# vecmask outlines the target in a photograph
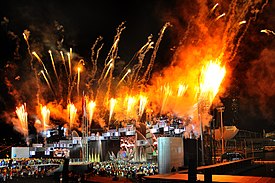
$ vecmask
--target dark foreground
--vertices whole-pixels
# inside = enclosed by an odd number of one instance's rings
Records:
[[[275,178],[267,177],[246,176],[226,175],[213,175],[212,178],[212,182],[221,183],[250,183],[254,182],[261,183],[275,183]],[[188,182],[188,174],[184,174],[174,173],[176,174],[162,175],[153,175],[151,179],[147,179],[146,182],[147,183],[165,182],[166,183],[184,182]],[[205,182],[204,177],[204,175],[200,174],[198,174],[197,177],[197,182]]]

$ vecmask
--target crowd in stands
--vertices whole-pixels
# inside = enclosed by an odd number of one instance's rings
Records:
[[[34,159],[29,158],[25,159],[0,159],[0,182],[4,182],[9,180],[21,178],[19,179],[31,177],[39,179],[47,176],[54,175],[51,173],[58,169],[60,165],[64,163],[64,159],[53,159],[49,158],[45,159]],[[153,175],[158,173],[158,168],[156,164],[143,162],[143,163],[124,161],[106,161],[104,162],[95,162],[91,163],[89,171],[87,171],[86,176],[97,176],[118,178],[121,177],[134,180],[138,179],[146,175]],[[79,178],[84,179],[84,175],[80,175],[76,172],[69,172],[68,177],[70,179],[79,180]]]
[[[158,174],[158,168],[156,164],[152,163],[148,163],[144,162],[145,163],[135,162],[137,163],[131,162],[125,162],[121,161],[115,162],[111,161],[107,161],[105,162],[99,162],[93,163],[92,170],[92,174],[93,176],[98,175],[98,176],[117,177],[124,177],[130,179],[137,179],[140,177],[148,175],[153,175]]]
[[[16,159],[1,159],[0,162],[0,182],[4,182],[8,180],[17,179],[15,178],[33,177],[38,179],[39,178],[43,178],[46,176],[48,176],[56,170],[63,163],[63,159],[49,159],[51,158],[45,159],[37,159],[23,158],[18,159],[20,158]]]

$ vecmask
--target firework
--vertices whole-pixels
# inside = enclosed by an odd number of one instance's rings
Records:
[[[211,61],[204,67],[202,68],[199,86],[200,89],[199,100],[206,100],[210,102],[211,104],[219,90],[220,85],[225,76],[226,71],[224,66],[221,66],[219,61],[217,59],[215,62]]]
[[[75,122],[76,118],[77,110],[74,104],[73,103],[69,103],[67,106],[67,111],[69,119],[69,128],[71,132],[72,130],[73,125]]]
[[[79,66],[77,69],[77,95],[79,98],[79,92],[80,78],[80,73],[81,69]]]
[[[145,95],[140,95],[139,98],[140,102],[139,107],[139,119],[141,117],[143,113],[148,102],[148,97],[144,96]]]
[[[224,13],[220,15],[214,20],[216,21],[225,16],[225,13]]]
[[[219,4],[217,2],[210,11],[212,14],[216,8]]]
[[[135,106],[137,102],[136,98],[133,96],[129,96],[125,98],[126,104],[127,104],[126,117],[130,119],[133,118],[134,118],[136,110],[135,112]]]
[[[163,94],[163,98],[160,112],[161,114],[164,110],[164,107],[167,105],[168,99],[172,94],[173,93],[171,88],[169,84],[165,84],[165,85],[161,87],[161,90]]]
[[[177,95],[178,97],[182,97],[185,93],[187,90],[188,86],[183,84],[179,84],[178,86],[178,90]]]
[[[156,56],[157,52],[163,36],[165,32],[165,31],[169,26],[173,26],[169,23],[171,22],[169,22],[165,23],[165,24],[160,31],[158,40],[157,41],[155,45],[155,47],[152,55],[148,66],[147,69],[144,74],[143,79],[142,79],[144,83],[148,81],[150,78],[150,74],[152,70]]]
[[[88,108],[89,120],[89,127],[92,122],[92,120],[94,112],[96,105],[97,104],[93,101],[91,101],[88,103],[87,110]]]
[[[67,76],[68,75],[67,66],[66,68],[65,58],[63,52],[64,51],[60,51],[60,55],[62,60],[62,62],[64,65],[66,72]]]
[[[26,111],[26,103],[25,103],[19,107],[16,107],[16,113],[18,118],[20,122],[20,125],[21,129],[20,129],[22,132],[24,137],[27,138],[28,136],[28,122],[27,118],[28,114]]]
[[[120,84],[131,71],[131,69],[128,69],[124,76],[122,77],[117,86],[117,88]]]
[[[114,110],[117,100],[113,98],[111,98],[109,102],[110,104],[109,103],[110,107],[109,120],[109,124],[111,120],[114,112]]]
[[[271,30],[265,29],[261,30],[262,33],[266,33],[267,35],[271,35],[271,34],[275,36],[275,32]]]
[[[49,126],[50,120],[50,110],[46,107],[48,106],[44,106],[42,107],[41,108],[41,113],[42,119],[43,125],[42,123],[43,127],[43,131],[46,132],[47,127]]]
[[[118,26],[112,45],[106,57],[100,60],[99,54],[103,47],[102,37],[99,37],[92,46],[91,61],[92,68],[82,60],[75,64],[71,47],[69,52],[65,52],[66,48],[58,49],[58,56],[53,55],[51,51],[49,51],[53,72],[58,83],[59,88],[55,88],[50,76],[42,60],[35,51],[30,53],[29,34],[26,30],[23,35],[25,40],[28,45],[31,67],[34,71],[34,77],[38,76],[36,69],[32,63],[32,59],[35,57],[43,68],[40,73],[43,77],[47,86],[41,90],[38,86],[42,86],[41,81],[36,78],[37,86],[37,102],[39,105],[39,95],[44,97],[42,101],[48,103],[52,102],[44,94],[51,90],[52,94],[59,92],[58,98],[55,98],[55,102],[60,103],[63,107],[67,105],[67,110],[69,118],[69,122],[70,130],[77,119],[77,109],[79,102],[80,91],[85,91],[87,95],[94,99],[89,107],[89,121],[94,121],[100,123],[109,123],[113,120],[123,120],[136,119],[141,120],[142,115],[145,110],[153,116],[161,115],[171,113],[172,115],[185,116],[195,119],[197,115],[197,108],[199,104],[206,103],[211,104],[216,96],[218,94],[226,73],[225,67],[229,67],[229,62],[233,61],[237,52],[239,46],[250,24],[262,10],[266,3],[262,6],[261,10],[256,9],[261,4],[257,1],[252,3],[247,1],[240,3],[236,0],[234,0],[228,4],[221,2],[211,5],[198,1],[198,7],[200,7],[198,14],[191,16],[186,32],[180,39],[182,41],[172,49],[176,52],[173,56],[172,64],[156,74],[151,74],[159,47],[165,32],[172,25],[168,22],[163,26],[159,32],[158,37],[154,41],[152,35],[149,36],[146,43],[142,46],[127,64],[123,65],[122,70],[118,70],[120,61],[119,48],[120,39],[123,31],[126,27],[124,22]],[[264,28],[261,32],[270,35],[275,35],[273,31]],[[197,127],[197,121],[193,120],[191,124]],[[98,67],[98,61],[102,61],[102,65]],[[96,111],[98,115],[94,115],[96,103]],[[109,113],[109,119],[104,117]],[[64,113],[62,107],[60,114]]]
[[[246,20],[242,20],[244,21],[239,22],[239,25],[246,24],[247,23]]]
[[[59,82],[59,77],[58,77],[56,69],[54,60],[51,50],[48,51],[48,52],[50,55],[51,60],[53,68],[57,81]]]
[[[53,83],[51,79],[50,75],[47,70],[43,62],[36,52],[33,51],[32,53],[37,59],[41,64],[43,66],[44,72],[42,69],[41,74],[42,72],[43,76],[45,79],[49,87],[52,91],[52,92],[55,96],[55,93],[52,87],[53,85]],[[47,77],[45,76],[44,71],[46,72]]]
[[[52,88],[50,83],[49,82],[49,81],[46,76],[43,70],[40,71],[40,72],[45,80],[49,88],[52,92],[54,94],[55,94]]]
[[[67,53],[68,62],[69,68],[69,78],[70,80],[72,75],[71,66],[71,62],[72,56],[71,52],[73,51],[71,51]],[[70,48],[70,50],[71,50],[71,49]]]

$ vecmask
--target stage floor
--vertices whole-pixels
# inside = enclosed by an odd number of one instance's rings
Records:
[[[275,178],[267,177],[246,176],[225,175],[212,175],[212,182],[229,183],[257,183],[275,183]],[[146,179],[145,183],[146,182],[163,182],[161,181],[170,182],[187,182],[188,180],[188,174],[183,174],[175,173],[173,174],[163,174],[148,176],[146,176],[142,177]],[[197,181],[200,182],[204,182],[204,175],[202,174],[197,174]]]

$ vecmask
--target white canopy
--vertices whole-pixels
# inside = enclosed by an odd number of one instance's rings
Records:
[[[224,131],[223,129],[224,136],[224,140],[229,140],[235,137],[235,136],[238,132],[240,130],[235,127],[237,126],[224,126]],[[221,128],[217,129],[215,129],[215,140],[221,140]]]

